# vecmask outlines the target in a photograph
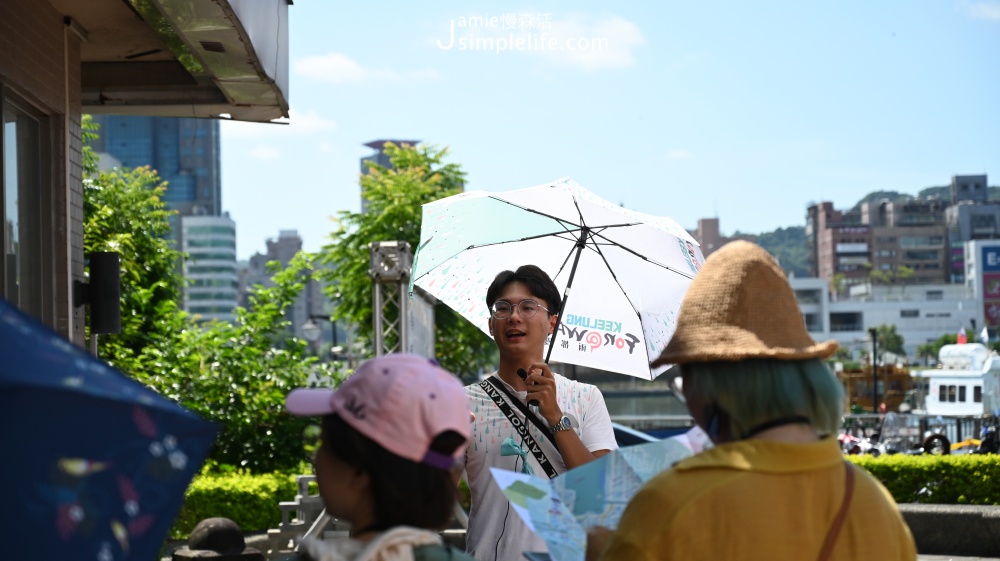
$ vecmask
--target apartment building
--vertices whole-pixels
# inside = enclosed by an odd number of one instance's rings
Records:
[[[1000,204],[986,202],[986,175],[980,176],[953,176],[949,198],[908,199],[869,201],[850,211],[838,211],[829,201],[808,206],[806,231],[810,251],[811,275],[830,280],[839,274],[845,287],[869,281],[897,284],[934,284],[964,281],[964,242],[976,239],[1000,238]]]
[[[991,339],[996,339],[1000,325],[1000,240],[973,240],[962,244],[965,283],[913,284],[880,286],[867,282],[854,285],[847,291],[838,295],[830,290],[830,281],[819,278],[795,278],[789,279],[808,330],[815,340],[836,339],[845,349],[865,352],[868,336],[867,330],[884,324],[896,326],[897,332],[903,336],[906,352],[911,359],[915,359],[918,346],[965,328],[969,341],[977,340],[985,326]]]

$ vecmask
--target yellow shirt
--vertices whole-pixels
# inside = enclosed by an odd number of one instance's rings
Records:
[[[814,443],[794,444],[752,439],[721,445],[685,460],[650,480],[630,502],[602,560],[722,560],[755,559],[809,561],[817,559],[828,531],[844,499],[846,481],[843,456],[834,437]],[[864,470],[851,466],[855,473],[855,485],[849,509],[829,561],[872,561],[916,560],[914,540],[889,492]]]

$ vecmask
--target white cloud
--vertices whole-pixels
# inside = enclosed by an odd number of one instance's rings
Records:
[[[278,150],[270,146],[260,145],[250,151],[250,156],[255,159],[266,161],[272,161],[276,160],[281,156]]]
[[[634,51],[646,42],[638,25],[618,16],[600,19],[582,16],[571,16],[565,19],[554,16],[547,35],[556,39],[559,48],[555,50],[528,51],[539,53],[552,62],[557,64],[577,67],[587,71],[592,71],[605,68],[618,68],[632,66],[636,63]],[[534,30],[538,34],[547,30]]]
[[[294,68],[297,74],[317,80],[333,84],[356,83],[362,83],[372,81],[390,81],[394,82],[436,79],[440,76],[435,70],[424,70],[400,72],[391,69],[373,68],[366,68],[343,53],[328,53],[330,54],[311,56],[295,61]]]
[[[694,155],[690,151],[684,150],[675,149],[669,151],[667,156],[669,160],[680,160],[680,161],[693,159]]]
[[[979,2],[971,2],[967,4],[967,8],[971,16],[977,19],[1000,21],[1000,3],[987,1],[981,1]]]

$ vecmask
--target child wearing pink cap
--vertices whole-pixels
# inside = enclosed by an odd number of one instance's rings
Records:
[[[327,542],[306,538],[300,545],[300,558],[315,561],[428,561],[439,560],[472,561],[472,557],[444,545],[438,532],[448,524],[456,501],[456,481],[470,432],[467,398],[460,380],[433,362],[417,355],[390,354],[367,361],[337,389],[295,389],[286,397],[286,409],[297,416],[322,416],[322,442],[315,459],[317,482],[328,515],[352,523],[351,539]]]

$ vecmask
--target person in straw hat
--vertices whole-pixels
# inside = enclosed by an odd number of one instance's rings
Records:
[[[810,338],[788,281],[772,256],[755,244],[738,240],[725,245],[708,258],[684,297],[675,334],[652,366],[680,365],[675,388],[697,424],[709,434],[716,446],[684,460],[650,480],[630,502],[616,531],[592,532],[587,557],[608,560],[701,559],[850,560],[915,560],[914,540],[890,494],[875,478],[845,461],[836,438],[844,400],[842,386],[823,360],[836,351],[836,341],[817,343]]]

